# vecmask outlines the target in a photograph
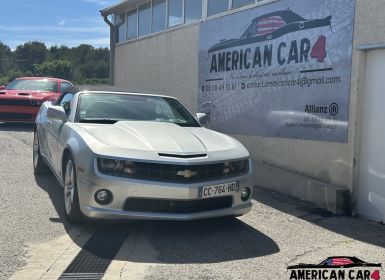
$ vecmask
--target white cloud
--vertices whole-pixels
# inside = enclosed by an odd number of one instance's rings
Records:
[[[99,38],[89,38],[79,39],[67,40],[63,39],[51,40],[46,41],[45,44],[49,47],[55,45],[65,45],[69,47],[74,47],[83,44],[87,44],[91,45],[95,47],[109,47],[110,43],[110,38],[108,37],[101,37]]]
[[[14,50],[17,46],[30,41],[37,41],[44,42],[48,48],[53,45],[65,45],[69,47],[73,47],[82,44],[89,44],[98,47],[109,47],[110,43],[109,34],[110,30],[107,24],[105,24],[101,17],[75,17],[73,18],[58,18],[55,24],[50,25],[46,24],[42,25],[32,25],[28,26],[16,25],[0,25],[0,34],[2,34],[2,41]]]
[[[113,4],[114,1],[102,0],[82,0],[89,3],[91,3],[96,4],[102,6],[110,5]]]
[[[0,25],[0,31],[7,32],[27,32],[25,31],[34,32],[39,32],[43,31],[48,32],[55,32],[76,33],[91,33],[108,32],[108,26],[92,27],[81,27],[59,26],[4,26]]]
[[[71,23],[82,24],[105,24],[102,17],[100,16],[97,16],[93,17],[89,17],[71,18],[67,18],[67,22]]]

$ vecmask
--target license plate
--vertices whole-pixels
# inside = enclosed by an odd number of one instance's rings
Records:
[[[224,183],[226,184],[221,184],[210,186],[199,187],[198,192],[198,198],[204,198],[222,196],[230,194],[239,191],[239,181],[234,181],[236,182]]]

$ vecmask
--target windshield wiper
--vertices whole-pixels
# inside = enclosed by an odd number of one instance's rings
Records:
[[[120,120],[115,119],[103,118],[84,118],[79,120],[80,123],[93,123],[110,124],[114,124]]]
[[[201,126],[197,124],[185,123],[174,123],[182,127],[201,127]]]

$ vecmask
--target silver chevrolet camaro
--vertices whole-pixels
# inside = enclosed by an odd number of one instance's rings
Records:
[[[83,217],[94,219],[147,219],[188,220],[210,218],[224,216],[240,216],[251,210],[252,168],[249,153],[240,142],[226,135],[202,127],[199,122],[204,118],[204,114],[197,114],[197,120],[189,112],[177,99],[165,96],[131,93],[86,91],[79,92],[65,92],[55,103],[44,102],[36,118],[33,149],[33,164],[36,176],[50,169],[64,188],[64,201],[66,218],[73,223],[80,222]]]

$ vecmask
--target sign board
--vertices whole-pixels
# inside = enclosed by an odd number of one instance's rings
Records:
[[[322,141],[348,142],[349,98],[351,74],[353,27],[355,8],[355,0],[283,0],[273,3],[245,10],[240,12],[206,21],[201,25],[200,32],[198,111],[207,113],[207,127],[226,133],[275,137],[295,138]]]

